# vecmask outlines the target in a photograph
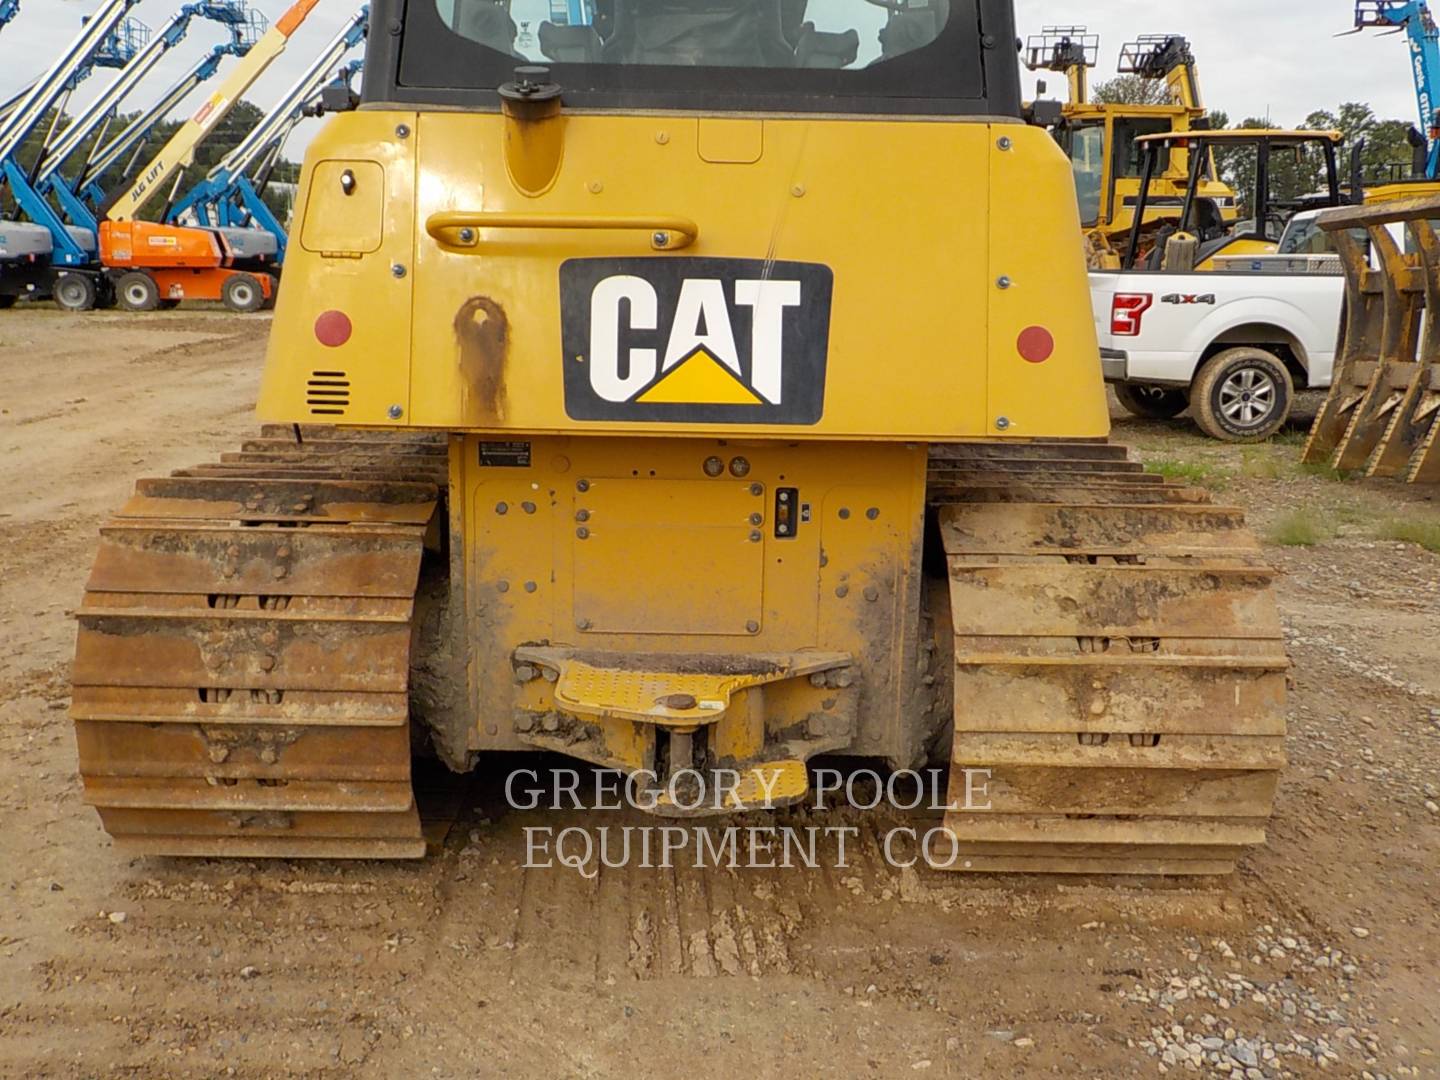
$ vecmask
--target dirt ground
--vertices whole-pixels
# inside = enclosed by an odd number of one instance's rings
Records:
[[[1296,468],[1299,434],[1245,452],[1204,442],[1187,423],[1118,423],[1116,434],[1162,471],[1189,474],[1250,511],[1261,534],[1294,541],[1297,522],[1317,534],[1314,546],[1272,545],[1295,668],[1287,771],[1268,848],[1247,858],[1233,880],[1178,883],[966,878],[888,867],[876,846],[882,822],[850,812],[835,817],[860,829],[848,869],[608,871],[591,880],[561,868],[524,870],[524,826],[579,821],[572,813],[503,813],[497,769],[477,776],[442,850],[422,864],[246,863],[120,858],[80,799],[67,703],[73,620],[102,516],[125,498],[133,478],[208,459],[249,431],[267,323],[210,312],[71,317],[38,308],[0,314],[0,1026],[0,1075],[7,1077],[234,1077],[981,1076],[1150,1076],[1165,1072],[1249,1076],[1440,1077],[1440,555],[1390,538],[1392,518],[1440,529],[1440,503],[1390,485],[1344,483]]]

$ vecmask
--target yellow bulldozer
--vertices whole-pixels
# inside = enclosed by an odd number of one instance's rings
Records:
[[[1202,101],[1196,58],[1188,41],[1180,35],[1146,35],[1122,46],[1117,72],[1164,89],[1164,100],[1149,104],[1094,101],[1090,92],[1089,73],[1098,61],[1099,37],[1081,26],[1049,26],[1026,43],[1025,62],[1029,70],[1058,72],[1066,77],[1070,94],[1052,131],[1072,163],[1088,259],[1094,269],[1116,269],[1140,199],[1143,158],[1139,138],[1208,130],[1208,113]],[[1189,151],[1182,141],[1170,144],[1154,176],[1144,220],[1148,230],[1176,219],[1195,182],[1195,195],[1218,208],[1219,224],[1231,225],[1238,219],[1237,193],[1220,180],[1213,162],[1193,178]]]
[[[736,776],[712,814],[805,801],[816,754],[855,754],[901,770],[936,761],[952,766],[944,865],[963,871],[1218,874],[1263,839],[1284,755],[1286,659],[1269,568],[1238,512],[1146,471],[1111,443],[1070,166],[1047,132],[1024,123],[1011,0],[593,0],[540,9],[483,0],[375,0],[362,106],[331,119],[309,148],[260,397],[261,434],[215,462],[144,481],[104,530],[79,617],[72,703],[85,795],[122,851],[195,856],[421,857],[425,850],[410,769],[417,748],[459,771],[510,751],[549,751],[623,773],[659,815],[692,813],[688,788],[711,771]]]

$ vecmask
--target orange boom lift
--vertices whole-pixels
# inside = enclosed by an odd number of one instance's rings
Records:
[[[122,298],[134,290],[152,290],[155,299],[219,300],[235,311],[254,311],[274,301],[275,281],[269,273],[255,271],[264,261],[263,251],[254,247],[263,235],[256,230],[207,228],[137,220],[136,215],[170,179],[178,177],[191,162],[196,149],[248,89],[285,50],[292,36],[320,0],[296,0],[194,115],[140,173],[134,183],[111,202],[100,225],[99,248],[102,263],[113,272],[120,272],[115,286]]]

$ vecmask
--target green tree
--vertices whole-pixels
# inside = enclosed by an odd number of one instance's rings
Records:
[[[1361,161],[1366,181],[1373,182],[1404,178],[1412,173],[1414,150],[1409,141],[1413,126],[1403,120],[1380,120],[1369,105],[1351,102],[1341,105],[1337,114],[1317,113],[1311,116],[1318,121],[1314,126],[1331,126],[1345,133],[1347,148],[1352,148],[1364,141]]]
[[[1364,140],[1360,160],[1366,182],[1371,183],[1410,175],[1413,155],[1409,140],[1411,125],[1402,120],[1380,120],[1368,104],[1345,101],[1335,111],[1320,109],[1310,112],[1298,126],[1300,130],[1339,130],[1345,137],[1337,155],[1341,184],[1348,182],[1350,151]],[[1326,191],[1328,182],[1324,153],[1319,147],[1312,146],[1273,155],[1270,167],[1272,200],[1283,202]],[[1222,179],[1238,192],[1242,216],[1252,213],[1255,178],[1255,154],[1253,149],[1218,150],[1217,163]],[[1267,119],[1246,118],[1236,128],[1272,129],[1277,126]],[[1223,129],[1228,126],[1228,117],[1222,113],[1212,113],[1212,128]]]
[[[1414,130],[1411,124],[1397,120],[1378,121],[1367,138],[1365,150],[1362,156],[1367,181],[1408,177],[1415,172],[1415,149],[1409,141]],[[1392,174],[1398,171],[1398,177]]]

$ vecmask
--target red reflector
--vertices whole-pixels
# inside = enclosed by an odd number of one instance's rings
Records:
[[[1033,326],[1022,331],[1017,340],[1017,348],[1021,357],[1030,363],[1040,363],[1046,361],[1053,355],[1055,348],[1055,341],[1052,334],[1045,327]]]
[[[351,321],[343,312],[332,310],[321,314],[317,319],[315,325],[315,335],[320,343],[328,347],[338,347],[345,344],[350,339],[353,329]]]

